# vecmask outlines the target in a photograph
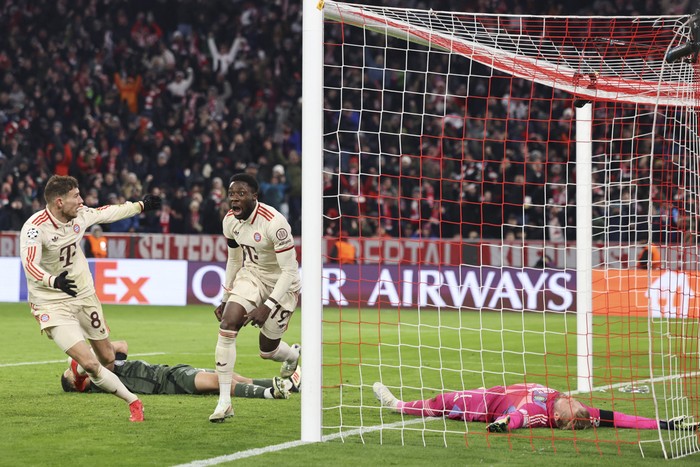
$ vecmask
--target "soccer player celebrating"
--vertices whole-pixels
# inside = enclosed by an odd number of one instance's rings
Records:
[[[130,391],[139,394],[159,394],[163,395],[184,394],[218,394],[219,388],[217,374],[212,370],[199,369],[185,364],[179,364],[171,366],[162,364],[150,364],[141,360],[127,360],[127,343],[123,341],[114,341],[116,358],[113,372]],[[290,391],[297,392],[301,384],[300,368],[298,368],[290,379],[284,380],[278,376],[270,379],[250,379],[234,373],[231,391],[232,396],[248,398],[279,399],[289,399]],[[61,376],[62,389],[66,392],[93,392],[101,389],[92,384],[88,376],[75,373],[75,364],[71,361],[71,366]]]
[[[230,210],[223,220],[223,232],[228,241],[228,255],[222,304],[214,312],[221,323],[215,352],[215,362],[219,385],[219,397],[217,405],[209,420],[213,422],[222,422],[233,415],[230,397],[233,371],[236,358],[236,338],[241,328],[250,323],[260,328],[259,339],[260,357],[282,362],[281,377],[288,378],[295,372],[300,354],[300,345],[291,346],[281,340],[297,304],[300,285],[296,253],[289,223],[276,209],[257,201],[259,187],[255,178],[247,174],[236,174],[231,179],[228,191]]]
[[[438,395],[431,399],[406,402],[398,400],[384,384],[375,381],[373,388],[375,396],[383,406],[391,408],[400,413],[426,417],[445,417],[456,420],[486,422],[488,432],[504,432],[525,427],[555,427],[566,430],[582,430],[593,426],[600,427],[633,428],[640,429],[697,430],[699,424],[683,419],[663,421],[615,412],[586,406],[577,400],[558,391],[538,384],[522,384],[444,393]]]
[[[28,296],[31,311],[44,332],[89,375],[93,383],[105,392],[114,394],[129,404],[130,420],[136,422],[143,421],[143,406],[137,396],[130,392],[108,368],[113,366],[115,356],[100,303],[97,297],[87,261],[80,247],[80,242],[91,225],[112,222],[161,207],[161,198],[148,195],[141,202],[106,206],[95,209],[85,207],[75,177],[54,175],[48,180],[44,190],[46,209],[37,212],[26,221],[20,233],[20,253],[27,280]]]

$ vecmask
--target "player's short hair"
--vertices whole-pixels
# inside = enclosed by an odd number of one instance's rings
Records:
[[[68,380],[68,378],[64,375],[66,374],[61,374],[61,385],[64,392],[77,392],[77,390],[72,382]]]
[[[240,173],[232,176],[229,181],[229,186],[234,182],[242,182],[247,184],[251,189],[254,193],[258,193],[259,189],[259,185],[256,179],[252,176],[246,173]]]
[[[71,176],[64,176],[54,175],[48,180],[44,190],[44,196],[46,203],[50,203],[57,198],[65,195],[75,188],[78,188],[78,180]]]

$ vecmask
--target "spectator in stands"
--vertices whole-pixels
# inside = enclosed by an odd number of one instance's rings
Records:
[[[131,198],[138,190],[123,180],[122,168],[134,174],[145,192],[160,185],[171,199],[181,185],[187,190],[200,183],[203,199],[209,199],[210,179],[223,168],[237,173],[259,164],[259,180],[271,182],[272,168],[280,163],[285,171],[290,221],[294,234],[300,234],[301,193],[300,72],[301,9],[299,2],[264,2],[244,7],[238,2],[187,2],[174,8],[158,3],[126,7],[117,1],[98,6],[67,2],[58,16],[55,3],[41,1],[30,8],[15,8],[13,14],[0,14],[0,26],[6,33],[0,44],[0,180],[13,173],[10,199],[37,184],[42,172],[77,176],[86,195],[100,174],[113,173],[123,185],[114,194]],[[382,226],[395,238],[400,234],[399,218],[410,219],[413,186],[422,187],[421,203],[433,204],[428,217],[417,216],[412,232],[427,218],[439,219],[441,237],[500,237],[503,219],[514,213],[533,227],[522,230],[528,238],[543,238],[545,229],[538,225],[550,214],[537,207],[550,176],[565,184],[574,177],[556,164],[574,159],[569,142],[573,111],[560,99],[551,100],[543,90],[520,79],[475,79],[473,85],[452,87],[438,75],[429,81],[412,80],[402,97],[407,109],[419,109],[428,86],[427,110],[438,115],[461,115],[459,119],[424,121],[421,129],[411,118],[404,121],[388,115],[382,122],[383,128],[405,135],[400,142],[382,140],[382,177],[399,175],[394,201],[380,205],[385,194],[380,190],[376,198],[359,188],[376,188],[365,182],[372,169],[367,163],[374,157],[357,156],[363,167],[349,187],[338,183],[349,173],[345,155],[340,168],[327,161],[329,187],[324,193],[324,213],[340,204],[329,195],[366,196],[343,216],[371,215],[376,229],[381,214]],[[344,113],[323,115],[329,128],[358,129],[362,116],[363,130],[376,131],[378,123],[352,96],[342,96]],[[669,200],[656,200],[651,223],[655,239],[674,237],[663,229],[677,230],[680,214],[669,208]],[[645,199],[644,187],[668,184],[666,179],[652,183],[651,156],[634,165],[619,163],[625,180],[639,180],[637,198]],[[374,70],[344,76],[359,86],[363,81],[399,85],[396,58],[386,57],[383,76]],[[339,154],[379,154],[379,142],[360,141],[349,133],[341,135]],[[672,175],[674,162],[655,159],[654,176]],[[153,181],[161,151],[167,153],[169,172]],[[451,180],[454,175],[469,193],[456,189],[445,191],[436,180]],[[568,241],[574,231],[573,209],[563,209]],[[371,2],[409,7],[420,6],[418,0]],[[213,39],[233,24],[237,38]],[[45,24],[36,20],[44,17],[83,19]],[[528,96],[531,116],[523,125],[525,105],[518,93]],[[453,7],[447,0],[436,0],[430,4],[435,10]],[[330,88],[342,74],[331,68],[328,78]],[[618,4],[605,5],[609,13],[625,13]],[[653,150],[662,155],[668,147],[659,139]],[[432,178],[432,196],[425,190],[424,178]],[[442,165],[428,161],[421,173],[418,159],[442,161]],[[171,203],[170,225],[180,209]],[[341,97],[331,89],[326,97],[330,102]],[[666,12],[656,1],[644,7]],[[560,13],[574,13],[573,5],[561,8]],[[148,229],[161,229],[160,216]],[[22,158],[32,162],[23,169],[18,166]],[[164,135],[157,147],[151,135]],[[385,205],[403,215],[384,213]],[[590,13],[590,5],[581,5],[580,12]],[[205,26],[207,17],[220,19]],[[387,104],[397,96],[386,95]],[[517,174],[523,182],[512,183]]]
[[[90,234],[85,236],[85,256],[95,258],[106,258],[108,255],[108,245],[107,240],[100,225],[93,225],[90,230]]]
[[[107,196],[111,193],[120,193],[124,194],[120,185],[116,177],[113,173],[108,172],[102,176],[102,180],[101,185],[99,189],[99,196],[101,201],[107,201]]]
[[[286,182],[284,167],[280,164],[273,167],[271,176],[269,182],[264,182],[260,183],[260,190],[263,202],[273,207],[281,213],[285,218],[289,218],[289,208],[286,199],[286,194],[289,188]]]
[[[109,231],[113,233],[125,233],[127,232],[132,233],[139,232],[140,224],[139,216],[134,216],[129,218],[114,222],[109,225]],[[122,204],[126,202],[126,200],[122,195],[121,197],[115,193],[110,193],[108,196],[108,204]]]
[[[197,194],[199,196],[193,196],[189,203],[188,210],[185,220],[185,233],[192,234],[202,233],[204,229],[203,229],[200,211],[201,199],[201,195]]]
[[[143,186],[138,178],[135,173],[131,172],[126,172],[124,175],[124,180],[121,186],[122,193],[126,199],[130,201],[135,200],[141,199],[143,196]]]
[[[341,264],[352,264],[356,263],[356,249],[354,245],[348,241],[346,237],[338,236],[335,240],[328,256],[328,261],[331,262]]]
[[[192,84],[194,77],[194,73],[192,68],[188,66],[187,71],[187,78],[182,71],[177,71],[175,74],[175,80],[171,82],[167,85],[167,90],[171,93],[174,98],[179,99],[179,100],[174,101],[180,103],[185,96],[187,92],[190,88]]]
[[[158,153],[155,164],[151,170],[151,182],[149,186],[158,187],[169,190],[176,185],[176,180],[173,168],[170,164],[170,155],[168,150],[163,150]]]
[[[175,190],[174,196],[169,201],[170,210],[169,212],[170,218],[169,232],[180,234],[185,233],[185,218],[189,208],[189,200],[187,197],[187,190],[181,186]]]
[[[637,257],[637,261],[636,266],[639,269],[651,269],[656,270],[661,269],[661,256],[660,249],[656,245],[650,244],[645,244],[641,249]]]
[[[222,180],[219,176],[212,179],[212,187],[209,192],[209,196],[201,204],[199,208],[199,223],[201,226],[201,233],[214,234],[222,234],[222,223],[223,217],[220,216],[220,207],[225,198],[226,191],[223,186]]]
[[[551,268],[555,266],[555,263],[553,259],[545,252],[541,252],[540,257],[536,263],[535,262],[534,268],[539,269],[544,269]]]
[[[145,187],[152,181],[153,177],[150,172],[149,164],[141,151],[136,151],[127,163],[127,168],[128,172],[132,173],[136,176],[137,180],[141,182]]]
[[[301,159],[298,152],[294,150],[289,153],[288,159],[286,181],[288,185],[287,197],[289,206],[289,212],[288,219],[292,228],[293,235],[300,235],[301,231],[301,196],[302,188],[301,165]]]
[[[118,73],[114,73],[114,81],[120,95],[121,100],[125,103],[127,107],[132,114],[137,114],[139,107],[139,94],[143,87],[143,83],[141,75],[137,75],[135,78],[132,76],[127,76],[125,81]]]
[[[0,231],[7,230],[20,230],[25,221],[32,213],[31,209],[25,203],[22,196],[15,196],[11,201],[0,209]]]
[[[211,56],[212,70],[216,73],[226,76],[230,68],[236,60],[236,57],[243,47],[247,47],[247,43],[246,39],[240,36],[235,37],[230,49],[227,44],[223,44],[218,48],[213,33],[209,33],[207,41],[208,46]]]

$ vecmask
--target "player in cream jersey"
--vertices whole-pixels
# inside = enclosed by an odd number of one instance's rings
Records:
[[[283,298],[287,291],[296,292],[300,291],[300,281],[298,275],[298,265],[289,223],[280,213],[270,206],[257,202],[251,217],[245,220],[237,219],[232,211],[228,212],[223,221],[223,235],[238,245],[243,258],[243,269],[266,285],[274,288],[269,297],[277,303]]]
[[[230,389],[236,356],[236,338],[240,329],[250,323],[260,328],[259,341],[260,357],[283,363],[280,377],[287,378],[296,370],[300,354],[300,345],[289,346],[282,338],[297,304],[300,287],[297,258],[290,226],[286,219],[275,209],[258,201],[258,183],[251,175],[237,174],[232,177],[228,193],[230,210],[223,220],[223,232],[228,241],[229,253],[226,269],[223,300],[215,312],[220,325],[215,354],[215,361],[219,384],[219,399],[216,407],[209,419],[213,422],[221,422],[233,415],[230,394]]]
[[[109,369],[113,365],[115,357],[101,305],[98,301],[86,258],[80,247],[80,242],[88,228],[93,224],[113,222],[145,211],[159,209],[161,202],[160,198],[148,195],[140,202],[106,206],[95,209],[85,207],[75,178],[67,176],[52,176],[48,181],[44,190],[46,209],[35,214],[26,221],[20,233],[20,254],[26,277],[31,311],[44,332],[88,374],[93,383],[105,391],[117,395],[129,404],[131,421],[143,421],[143,407],[140,400],[124,386]],[[90,349],[85,339],[89,341],[94,353]]]
[[[54,286],[56,277],[64,271],[68,273],[66,277],[75,282],[74,294],[78,297],[84,297],[94,294],[95,290],[87,260],[80,246],[83,236],[93,224],[109,223],[141,213],[143,209],[142,202],[128,202],[121,205],[109,205],[94,209],[82,206],[77,209],[76,217],[65,223],[55,218],[47,208],[36,213],[24,224],[20,234],[20,251],[28,281],[28,300],[31,304],[38,305],[48,302],[62,301],[66,299],[66,292]]]

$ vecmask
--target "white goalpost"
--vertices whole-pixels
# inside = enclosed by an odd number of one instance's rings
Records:
[[[417,419],[381,409],[371,390],[379,380],[403,400],[427,399],[441,392],[536,382],[576,396],[588,405],[660,420],[700,420],[700,275],[697,264],[700,178],[697,111],[700,100],[697,62],[700,19],[694,16],[594,17],[483,14],[370,6],[330,1],[304,1],[303,85],[302,342],[303,350],[302,441],[319,442],[326,435],[360,434],[364,442],[445,444],[491,442],[481,425],[440,418]],[[523,429],[508,437],[533,449],[539,445],[618,452],[632,446],[673,459],[699,452],[697,434],[687,430],[616,430],[612,437],[601,429],[585,434]]]

